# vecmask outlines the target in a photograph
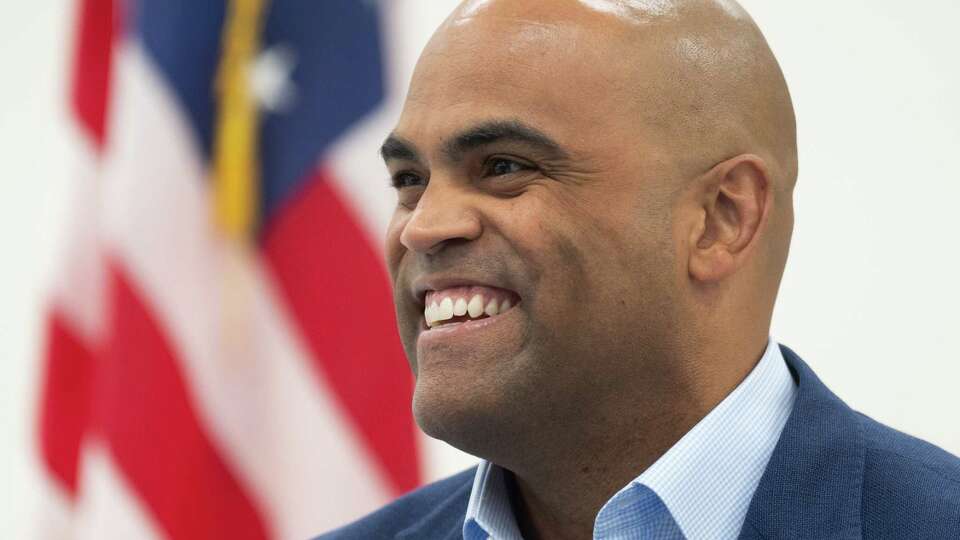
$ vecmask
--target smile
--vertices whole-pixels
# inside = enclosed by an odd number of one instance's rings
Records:
[[[427,291],[425,299],[424,319],[427,327],[432,329],[440,326],[449,325],[495,317],[508,311],[518,304],[519,298],[515,293],[506,290],[482,286],[471,286],[469,287],[454,287],[433,291]]]

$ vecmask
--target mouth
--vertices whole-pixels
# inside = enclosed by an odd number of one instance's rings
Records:
[[[433,329],[499,317],[514,308],[522,301],[518,294],[509,290],[486,286],[458,286],[435,290],[425,290],[423,320],[425,329]]]

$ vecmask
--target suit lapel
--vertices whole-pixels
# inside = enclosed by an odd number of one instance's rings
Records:
[[[861,539],[861,487],[863,475],[865,447],[859,419],[856,413],[825,387],[809,367],[789,348],[781,346],[784,357],[798,385],[797,400],[752,500],[740,535],[740,539],[779,538]]]
[[[473,482],[467,482],[439,504],[433,510],[412,526],[397,533],[396,540],[449,540],[462,538],[462,529]]]

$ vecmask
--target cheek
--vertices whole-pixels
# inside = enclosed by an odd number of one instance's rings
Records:
[[[547,312],[569,311],[571,305],[584,301],[589,286],[588,279],[589,253],[585,252],[582,223],[584,218],[579,210],[569,205],[545,188],[510,200],[504,208],[498,226],[501,235],[509,242],[523,265],[530,286],[525,300],[538,317],[551,317]]]
[[[538,277],[533,293],[537,315],[552,324],[575,320],[579,324],[602,320],[604,324],[640,309],[657,281],[654,274],[672,271],[664,265],[668,258],[664,248],[656,239],[666,232],[657,228],[652,210],[638,208],[625,197],[591,200],[587,192],[575,196],[564,191],[544,191],[525,200],[517,199],[504,221],[505,235],[513,240],[520,256]]]
[[[394,213],[387,229],[384,242],[384,251],[386,259],[386,263],[393,282],[395,282],[399,268],[405,249],[401,242],[401,235],[408,218],[408,213],[398,209]]]

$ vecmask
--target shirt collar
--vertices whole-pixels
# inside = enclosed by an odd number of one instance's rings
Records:
[[[685,535],[690,538],[735,538],[741,529],[750,502],[791,411],[796,397],[796,386],[778,346],[771,339],[761,360],[744,381],[658,460],[625,488],[638,484],[649,488],[659,496]],[[598,515],[599,522],[606,509],[614,507],[622,491],[610,499]]]
[[[467,509],[462,536],[466,540],[485,540],[489,537],[498,540],[518,540],[522,538],[512,511],[507,490],[504,470],[488,461],[484,460],[478,466]]]
[[[597,525],[607,518],[620,514],[638,486],[646,487],[659,497],[685,535],[690,538],[735,538],[741,528],[752,497],[792,409],[797,390],[779,347],[771,339],[760,361],[743,382],[655,463],[608,501],[597,515]],[[521,538],[509,501],[503,469],[483,460],[477,470],[464,524],[463,535],[466,540],[482,539],[513,540]]]

